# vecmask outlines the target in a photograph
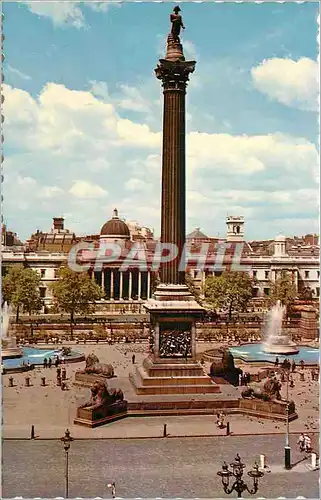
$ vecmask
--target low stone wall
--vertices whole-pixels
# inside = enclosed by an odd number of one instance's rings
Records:
[[[224,411],[225,414],[237,413],[263,418],[279,420],[285,422],[287,417],[286,412],[286,403],[282,402],[270,401],[266,402],[258,399],[246,399],[226,400],[218,399],[216,400],[181,401],[135,402],[129,402],[127,410],[128,416],[182,415],[203,414],[215,414],[219,411]],[[289,415],[289,421],[293,420],[297,418],[297,413],[294,412]]]
[[[255,336],[256,337],[260,337],[262,333],[262,323],[240,323],[230,324],[227,328],[227,324],[217,323],[196,323],[196,332],[197,340],[200,341],[209,342],[217,340],[217,337],[223,336],[225,338],[234,336],[237,339],[243,339],[243,341],[247,341],[249,337]],[[294,323],[286,326],[285,329],[292,337],[299,333],[298,323]]]

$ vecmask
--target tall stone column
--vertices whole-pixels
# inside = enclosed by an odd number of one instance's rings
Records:
[[[113,301],[114,295],[114,274],[113,270],[111,270],[110,281],[110,299],[112,299]]]
[[[129,269],[129,279],[128,292],[129,300],[131,300],[132,296],[132,273]]]
[[[119,294],[120,301],[123,297],[123,273],[124,272],[120,271],[120,280],[119,293],[120,295]]]
[[[141,298],[141,272],[139,269],[138,274],[138,300],[142,299]]]
[[[195,61],[185,61],[182,46],[179,41],[175,41],[172,34],[169,34],[167,41],[167,51],[165,59],[161,59],[155,71],[156,77],[162,81],[164,97],[163,116],[162,178],[162,204],[161,227],[161,243],[175,244],[178,249],[178,257],[174,260],[163,264],[161,268],[161,284],[185,284],[185,271],[179,271],[179,265],[185,241],[186,182],[185,177],[185,99],[187,82],[190,74],[195,70]]]
[[[151,272],[149,271],[147,271],[147,299],[151,298],[150,297],[150,293],[151,277]]]
[[[105,292],[105,273],[104,269],[102,269],[101,274],[101,288],[103,292],[104,294]]]
[[[145,306],[150,315],[150,354],[136,374],[129,376],[137,394],[159,395],[158,404],[162,405],[162,395],[167,394],[205,394],[221,391],[204,372],[196,357],[196,323],[204,310],[196,301],[185,283],[185,265],[179,270],[185,239],[185,100],[186,88],[190,73],[194,71],[195,61],[185,61],[179,37],[180,29],[183,25],[179,7],[177,5],[170,16],[172,28],[167,40],[167,50],[165,59],[161,59],[155,71],[156,77],[162,81],[164,97],[162,175],[161,239],[162,243],[176,245],[179,251],[178,258],[161,266],[161,282],[157,287],[153,298],[148,300]]]

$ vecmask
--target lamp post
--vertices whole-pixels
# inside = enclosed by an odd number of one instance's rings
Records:
[[[65,435],[60,439],[63,443],[65,452],[66,459],[65,466],[65,498],[69,498],[69,455],[68,455],[70,447],[70,443],[74,440],[70,435],[70,432],[68,428],[65,432]]]
[[[284,449],[285,467],[286,471],[291,469],[291,450],[289,440],[289,383],[290,369],[287,369],[286,372],[286,428],[285,445]]]
[[[226,494],[230,494],[235,490],[239,496],[236,498],[242,498],[242,493],[245,491],[249,492],[251,495],[255,494],[258,490],[258,483],[260,478],[264,476],[263,472],[259,471],[259,467],[257,463],[253,466],[253,469],[248,472],[248,476],[253,479],[253,487],[251,488],[246,484],[242,478],[245,465],[241,461],[239,454],[236,454],[235,461],[230,464],[231,470],[226,462],[223,463],[222,470],[216,473],[221,477],[224,491]],[[229,488],[230,479],[231,477],[235,478],[233,484]]]

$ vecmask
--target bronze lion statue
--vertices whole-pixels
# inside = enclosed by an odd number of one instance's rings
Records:
[[[87,374],[93,374],[108,378],[112,378],[114,375],[114,369],[112,365],[111,364],[101,363],[99,362],[99,358],[93,353],[89,354],[86,358],[86,366],[84,372]]]
[[[94,410],[98,409],[104,406],[108,406],[114,403],[118,402],[123,401],[124,397],[122,389],[113,389],[110,391],[108,390],[108,386],[106,382],[100,380],[96,380],[93,384],[91,388],[91,399],[80,407],[89,409]]]
[[[251,387],[247,387],[243,390],[241,394],[243,398],[255,398],[262,399],[268,401],[275,399],[277,400],[281,400],[280,389],[281,391],[282,385],[275,377],[273,378],[268,378],[262,386],[262,384],[255,386]]]

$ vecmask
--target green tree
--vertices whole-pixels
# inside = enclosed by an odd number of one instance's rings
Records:
[[[156,291],[157,287],[160,283],[160,278],[159,273],[155,272],[152,272],[151,275],[151,290],[152,294]]]
[[[23,270],[24,269],[22,265],[12,265],[7,268],[7,273],[4,275],[2,283],[2,290],[3,300],[8,303],[12,303],[12,299],[16,289],[18,281]]]
[[[71,335],[73,338],[73,326],[75,314],[87,314],[93,312],[95,308],[95,302],[102,298],[102,292],[100,286],[95,283],[85,271],[81,273],[73,271],[67,267],[61,267],[58,276],[59,279],[50,286],[53,295],[54,303],[54,309],[65,312],[70,315],[70,325]]]
[[[190,293],[194,296],[196,301],[199,302],[200,302],[200,296],[201,294],[199,289],[195,285],[194,281],[192,277],[189,273],[186,273],[185,276],[185,283],[188,288]]]
[[[297,292],[295,284],[291,276],[286,272],[282,272],[280,276],[279,275],[276,281],[271,283],[270,290],[270,294],[267,300],[268,306],[274,306],[278,301],[289,310],[292,304],[297,296]]]
[[[41,309],[42,303],[40,296],[39,286],[41,279],[37,271],[21,266],[11,266],[7,274],[3,280],[3,294],[4,300],[13,305],[16,306],[16,320],[18,323],[19,317],[19,311],[22,306],[24,311],[30,314],[37,312]]]
[[[204,289],[206,302],[215,310],[227,309],[229,318],[231,320],[233,312],[245,311],[247,305],[253,294],[253,289],[254,281],[247,272],[235,271],[227,271],[216,277],[206,277]]]

